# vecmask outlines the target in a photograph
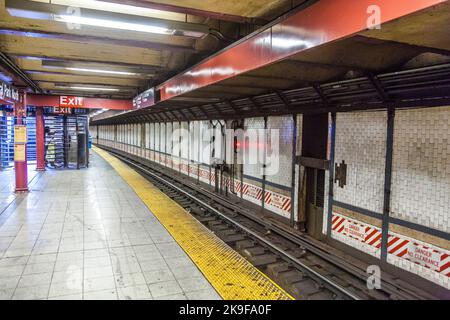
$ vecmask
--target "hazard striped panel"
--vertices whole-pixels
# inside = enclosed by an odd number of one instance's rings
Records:
[[[292,300],[292,297],[265,275],[252,265],[244,258],[218,238],[174,201],[168,197],[142,176],[119,160],[104,151],[94,147],[95,151],[108,162],[133,189],[158,219],[166,228],[177,242],[189,256],[221,296],[227,300]]]
[[[281,215],[289,218],[291,213],[291,208],[292,202],[290,197],[282,195],[273,191],[265,190],[264,195],[264,203],[266,208],[272,211]],[[260,187],[247,183],[243,183],[243,196],[245,199],[260,205],[262,201],[263,197],[263,191]]]
[[[405,261],[417,268],[411,267],[408,270],[428,279],[445,287],[450,289],[450,251],[389,231],[387,245],[388,261],[401,268],[405,268]],[[382,233],[380,228],[367,224],[333,212],[332,221],[332,237],[353,247],[370,254],[379,257],[381,247]],[[422,272],[420,267],[432,272]]]
[[[361,222],[333,212],[332,223],[332,237],[340,241],[376,257],[380,257],[381,251],[381,229]]]

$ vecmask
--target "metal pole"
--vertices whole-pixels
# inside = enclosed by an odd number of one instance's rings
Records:
[[[21,150],[20,158],[18,158],[19,154],[15,152],[14,158],[15,176],[15,192],[27,192],[28,190],[27,162],[27,149],[26,144],[17,144],[17,146],[15,142],[14,147]],[[24,125],[23,119],[26,115],[26,93],[21,93],[21,97],[20,101],[14,105],[14,111],[16,118],[16,125]],[[14,139],[15,141],[17,137],[15,135]]]
[[[331,126],[330,139],[330,151],[329,174],[329,190],[328,205],[327,228],[327,236],[331,238],[332,222],[332,210],[333,204],[334,182],[334,169],[335,153],[336,131],[336,113],[332,113],[331,116],[332,122]]]
[[[382,262],[387,260],[387,253],[388,237],[389,229],[390,207],[391,193],[392,171],[393,154],[394,132],[395,108],[390,106],[388,110],[387,129],[386,151],[385,174],[384,197],[383,211],[382,222],[382,235],[381,258]]]
[[[264,136],[265,134],[264,143],[263,163],[263,167],[262,186],[262,207],[264,210],[265,206],[266,180],[266,166],[267,140],[267,126],[268,118],[266,115],[264,118]]]
[[[291,213],[290,222],[292,227],[294,227],[295,223],[295,208],[294,203],[296,184],[295,186],[296,169],[297,137],[297,116],[295,113],[293,116],[293,131],[292,144],[293,142],[292,151],[292,156],[291,187],[291,210],[290,215]]]
[[[36,170],[39,171],[45,171],[45,124],[44,119],[43,108],[41,107],[36,107],[36,157],[37,163]]]

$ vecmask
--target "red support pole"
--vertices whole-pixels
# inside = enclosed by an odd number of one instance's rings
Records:
[[[41,107],[36,107],[36,149],[37,163],[36,170],[39,171],[45,171],[45,128],[44,121],[43,108]]]
[[[27,166],[26,143],[24,146],[24,151],[16,154],[16,149],[17,145],[15,143],[15,153],[14,157],[15,171],[15,181],[16,183],[15,192],[28,192],[28,177]],[[14,112],[17,120],[16,125],[23,125],[23,119],[26,115],[26,94],[21,94],[20,102],[16,103],[14,107]]]

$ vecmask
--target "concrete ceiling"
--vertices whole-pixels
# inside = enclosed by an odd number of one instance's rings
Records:
[[[239,0],[204,0],[200,1],[196,0],[185,0],[181,1],[177,0],[144,0],[145,2],[181,6],[200,10],[209,11],[213,10],[214,12],[238,16],[262,18],[267,20],[271,20],[281,13],[286,12],[295,6],[303,2],[304,1],[278,0],[249,0],[245,1]]]
[[[215,0],[193,1],[150,1],[136,0],[114,1],[104,0],[100,7],[96,1],[80,0],[52,0],[52,4],[74,5],[86,8],[177,21],[205,24],[221,33],[221,37],[209,35],[201,39],[178,36],[168,36],[98,27],[83,26],[79,29],[67,27],[65,23],[52,21],[27,19],[10,16],[5,7],[5,0],[0,0],[0,50],[38,86],[47,93],[61,93],[85,95],[95,94],[67,87],[98,86],[121,89],[113,93],[96,93],[95,95],[104,97],[130,98],[143,90],[163,81],[229,44],[255,30],[262,23],[285,12],[301,1],[271,0],[245,1],[219,1]],[[100,67],[106,70],[137,70],[134,75],[98,74],[45,66],[47,60],[82,64],[83,68]],[[13,84],[19,86],[26,86],[26,82],[12,71],[6,68],[0,68],[1,79],[10,79]],[[139,8],[119,8],[115,4],[125,4],[139,6]],[[34,0],[38,2],[49,2],[49,0]]]

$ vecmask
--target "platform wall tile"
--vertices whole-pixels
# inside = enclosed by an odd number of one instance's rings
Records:
[[[154,133],[155,123],[151,123],[149,127],[148,137],[149,143],[149,148],[152,150],[154,150],[155,144],[155,137]]]
[[[181,157],[185,159],[187,159],[189,155],[189,139],[188,122],[181,122],[181,129],[180,133],[181,135]]]
[[[335,163],[340,164],[344,161],[347,165],[347,183],[342,189],[336,182],[334,186],[334,194],[335,200],[379,213],[383,212],[384,186],[386,148],[387,126],[387,112],[381,111],[377,112],[364,112],[342,113],[337,113],[336,132]]]
[[[244,160],[244,175],[257,178],[262,180],[262,160],[258,154],[258,159],[251,159],[251,164],[250,164]],[[260,117],[258,118],[249,118],[244,120],[244,127],[248,137],[248,129],[264,129],[264,118]],[[249,148],[246,142],[244,142],[244,146],[245,150],[244,152],[249,152]],[[258,145],[261,139],[259,139],[263,137],[258,137]]]
[[[155,150],[159,152],[160,150],[161,152],[160,145],[160,141],[161,143],[160,137],[161,131],[161,127],[160,123],[155,123]]]
[[[180,126],[179,122],[173,122],[172,129],[172,142],[173,140],[172,155],[175,157],[179,157],[180,153],[180,145],[179,141],[180,135],[179,130]]]
[[[268,122],[267,126],[270,131],[269,131],[268,135],[276,141],[269,140],[271,141],[267,144],[272,146],[272,152],[268,152],[267,159],[272,159],[275,161],[267,161],[267,167],[266,171],[267,175],[267,181],[291,188],[292,182],[292,159],[293,145],[292,147],[293,139],[293,126],[294,122],[291,116],[281,116],[279,117],[268,117]]]
[[[412,110],[397,110],[395,118],[393,166],[391,210],[391,216],[399,219],[408,221],[445,232],[450,232],[450,116],[450,107],[433,108]]]

